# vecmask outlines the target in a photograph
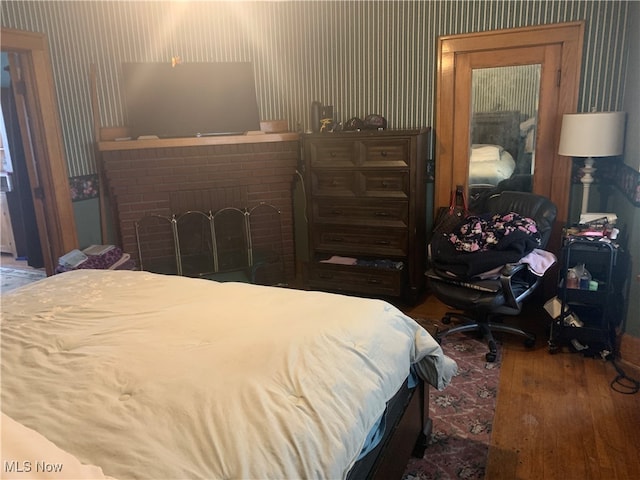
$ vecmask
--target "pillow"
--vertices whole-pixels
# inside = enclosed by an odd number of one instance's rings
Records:
[[[471,162],[496,162],[500,161],[503,149],[501,146],[495,145],[473,144],[471,150]]]
[[[17,422],[2,412],[1,427],[1,466],[3,479],[31,479],[35,480],[46,479],[112,479],[112,477],[105,476],[101,468],[91,465],[82,464],[77,458],[61,449],[37,432]]]

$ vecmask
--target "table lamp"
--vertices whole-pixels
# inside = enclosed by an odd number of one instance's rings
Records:
[[[594,112],[588,113],[565,114],[563,117],[558,155],[585,158],[582,179],[583,191],[581,213],[585,214],[588,210],[588,201],[590,186],[594,179],[592,173],[596,170],[593,166],[595,157],[605,157],[622,155],[624,146],[625,112]]]

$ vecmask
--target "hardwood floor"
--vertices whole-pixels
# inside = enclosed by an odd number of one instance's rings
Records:
[[[0,253],[0,266],[5,267],[17,268],[22,269],[29,270],[33,268],[28,265],[27,260],[17,259],[10,253]]]
[[[629,395],[616,392],[609,386],[617,374],[612,361],[584,357],[578,353],[562,352],[550,355],[546,342],[546,330],[549,320],[548,315],[539,307],[530,307],[521,319],[509,318],[508,323],[519,323],[538,337],[534,349],[527,349],[518,337],[509,335],[495,336],[500,340],[501,376],[486,476],[487,480],[535,479],[539,480],[640,479],[640,393]],[[433,319],[435,324],[448,307],[431,297],[427,297],[425,302],[403,310],[415,318]],[[640,370],[622,362],[621,366],[627,375],[640,381]]]

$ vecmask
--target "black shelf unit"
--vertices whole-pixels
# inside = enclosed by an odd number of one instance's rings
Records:
[[[552,354],[565,344],[571,344],[580,351],[584,347],[584,354],[600,355],[606,358],[615,353],[617,335],[621,326],[623,314],[620,295],[620,282],[624,280],[620,260],[624,256],[622,250],[616,243],[596,237],[566,237],[560,256],[560,265],[559,298],[561,302],[561,315],[551,323],[549,342],[549,350]],[[567,288],[567,274],[570,269],[583,263],[597,285],[597,290]],[[582,326],[571,325],[569,321],[571,315],[578,318]]]

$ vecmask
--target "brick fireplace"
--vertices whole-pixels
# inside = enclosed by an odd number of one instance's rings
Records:
[[[121,247],[139,262],[134,224],[149,215],[169,216],[193,210],[214,212],[226,207],[251,208],[263,202],[275,206],[281,213],[281,218],[285,274],[288,281],[295,279],[294,236],[292,188],[299,156],[298,135],[290,133],[235,137],[114,141],[99,142],[103,175],[108,187],[110,205],[116,222]]]

